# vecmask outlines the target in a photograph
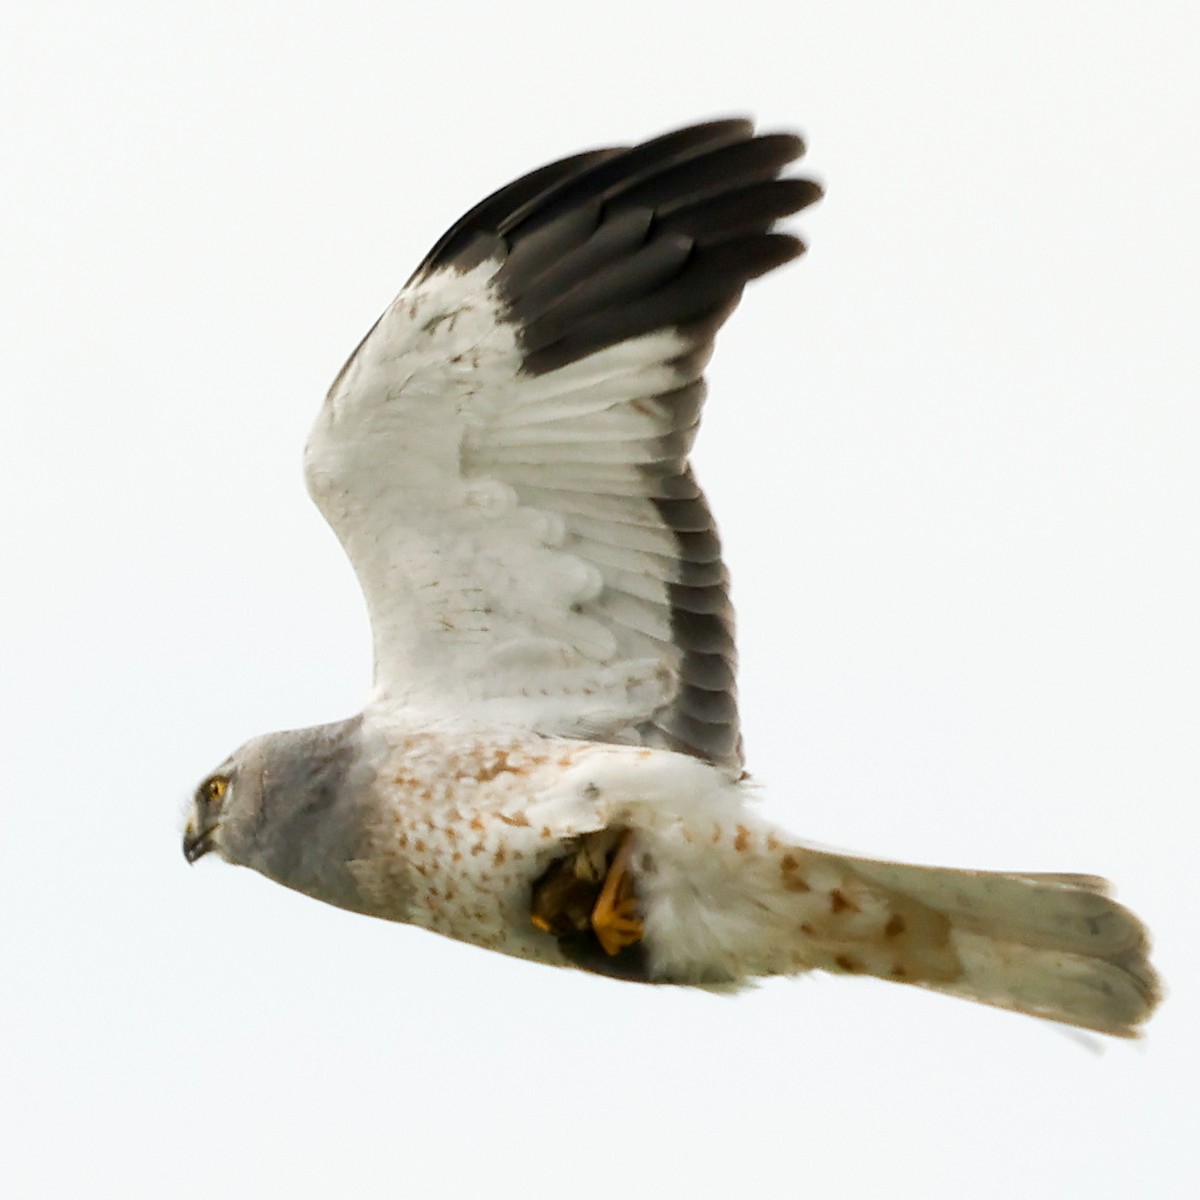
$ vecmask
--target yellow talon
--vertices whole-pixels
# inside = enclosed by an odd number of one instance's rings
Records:
[[[591,925],[604,951],[611,957],[642,939],[644,930],[639,904],[634,892],[633,876],[630,867],[633,851],[633,835],[628,831],[622,839],[591,914]]]

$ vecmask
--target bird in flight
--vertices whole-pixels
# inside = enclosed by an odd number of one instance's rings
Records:
[[[524,958],[630,980],[724,989],[812,969],[899,981],[1109,1034],[1133,1036],[1159,998],[1143,925],[1092,875],[978,872],[876,861],[810,847],[760,816],[744,766],[736,700],[733,610],[714,520],[687,461],[704,399],[703,369],[746,284],[801,254],[802,242],[776,225],[821,197],[816,182],[784,173],[803,152],[801,139],[730,118],[683,128],[634,146],[594,150],[548,164],[486,197],[441,237],[338,374],[319,413],[304,456],[308,489],[349,555],[366,599],[374,639],[374,683],[365,711],[342,722],[257,737],[237,750],[196,789],[182,844],[189,863],[212,851],[318,900]]]

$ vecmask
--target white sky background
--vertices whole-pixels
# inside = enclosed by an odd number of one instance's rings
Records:
[[[1199,153],[1198,19],[1194,3],[874,3],[686,4],[208,3],[9,5],[0,17],[6,184],[0,190],[3,377],[3,720],[0,1192],[21,1197],[623,1196],[1182,1197],[1195,1185],[1198,990],[1195,877],[1200,709]],[[1142,1043],[1089,1048],[1040,1023],[899,987],[826,977],[774,982],[736,1000],[627,986],[539,968],[330,909],[211,860],[190,871],[178,851],[182,804],[199,777],[248,735],[356,712],[370,678],[366,621],[349,566],[302,489],[299,453],[328,381],[436,235],[490,189],[554,157],[731,111],[804,132],[828,198],[798,222],[812,249],[799,264],[754,287],[719,344],[698,467],[722,526],[740,614],[745,738],[771,814],[808,839],[890,856],[957,865],[1104,873],[1152,927],[1170,995]]]

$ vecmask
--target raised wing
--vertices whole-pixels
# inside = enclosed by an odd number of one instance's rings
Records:
[[[366,598],[374,637],[376,703],[418,710],[424,718],[664,746],[740,771],[732,607],[714,522],[687,462],[705,392],[701,376],[717,330],[733,310],[746,283],[802,252],[799,240],[772,231],[777,220],[812,203],[821,193],[811,180],[777,177],[804,149],[791,135],[756,136],[748,121],[727,120],[686,128],[631,148],[604,149],[553,163],[504,187],[467,214],[440,240],[339,373],[315,425],[306,453],[308,487],[354,564]]]

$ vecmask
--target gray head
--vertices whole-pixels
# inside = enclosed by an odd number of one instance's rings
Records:
[[[344,877],[344,863],[357,857],[362,828],[361,801],[370,776],[363,769],[358,736],[362,719],[357,717],[343,722],[256,737],[237,750],[197,787],[183,837],[183,853],[191,864],[212,851],[230,863],[250,867],[287,886],[328,899],[353,883]]]

